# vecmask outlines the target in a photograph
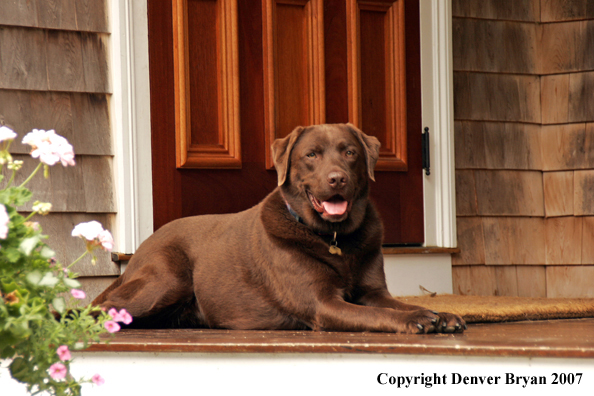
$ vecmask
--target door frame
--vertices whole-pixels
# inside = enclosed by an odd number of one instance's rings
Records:
[[[138,247],[153,231],[153,202],[150,105],[148,37],[147,0],[134,0],[130,1],[108,0],[111,34],[110,57],[110,68],[112,79],[112,96],[110,102],[110,113],[114,154],[113,168],[117,209],[112,231],[115,243],[115,250],[121,253],[132,254]]]
[[[122,253],[134,253],[137,248],[153,231],[153,188],[152,183],[148,40],[147,11],[147,0],[134,0],[130,2],[110,0],[111,42],[111,65],[113,93],[111,103],[112,133],[115,151],[114,162],[114,176],[118,209],[113,230],[117,250]],[[457,246],[456,234],[454,150],[453,108],[452,34],[451,0],[424,0],[420,2],[422,110],[423,126],[429,127],[431,134],[431,176],[424,176],[424,200],[425,246],[453,248]]]
[[[431,174],[424,177],[425,245],[448,248],[457,248],[454,144],[453,73],[452,20],[452,0],[422,0],[420,4],[421,87],[423,127],[428,127],[430,132]]]

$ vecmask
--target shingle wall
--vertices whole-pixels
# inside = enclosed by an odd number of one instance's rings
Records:
[[[586,0],[453,0],[453,16],[455,129],[458,242],[462,252],[454,257],[454,291],[460,294],[594,297],[594,157],[594,2]]]
[[[28,146],[23,146],[20,142],[25,134],[33,129],[52,129],[69,140],[76,154],[76,166],[64,168],[59,164],[51,167],[49,180],[39,175],[28,185],[34,190],[34,200],[48,201],[53,204],[52,213],[45,217],[36,216],[34,220],[39,221],[45,233],[50,235],[49,244],[64,264],[69,264],[84,251],[84,242],[70,236],[73,226],[84,221],[97,220],[110,229],[116,212],[112,171],[113,153],[109,109],[111,93],[108,52],[110,33],[106,0],[4,0],[0,4],[0,124],[7,125],[20,135],[11,147],[15,158],[25,160],[24,168],[20,171],[17,182],[27,176],[38,162],[28,156]],[[97,265],[91,265],[89,258],[75,266],[73,270],[86,277],[101,277],[119,274],[119,267],[112,263],[107,253],[99,252]],[[24,212],[30,210],[30,204],[20,209]]]

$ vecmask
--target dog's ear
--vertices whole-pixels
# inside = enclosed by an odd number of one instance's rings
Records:
[[[289,168],[291,151],[297,140],[305,129],[305,127],[297,127],[288,135],[284,138],[276,139],[271,146],[273,162],[277,172],[278,180],[278,186],[282,186],[285,182]]]
[[[370,136],[364,133],[352,124],[348,123],[346,125],[352,133],[356,136],[360,143],[363,147],[365,156],[368,174],[369,178],[373,181],[375,181],[374,174],[374,169],[379,157],[379,152],[381,144],[377,138],[373,136]]]

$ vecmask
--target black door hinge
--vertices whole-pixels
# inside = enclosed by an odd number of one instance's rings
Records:
[[[424,127],[424,133],[422,133],[422,165],[426,175],[429,176],[430,174],[430,142],[429,127]]]

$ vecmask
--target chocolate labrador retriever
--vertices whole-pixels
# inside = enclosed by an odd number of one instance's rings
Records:
[[[278,187],[259,204],[248,210],[234,214],[200,216],[178,219],[160,228],[139,247],[123,274],[92,303],[107,308],[125,308],[134,318],[133,326],[156,328],[179,327],[197,327],[239,329],[307,329],[333,331],[372,331],[408,333],[461,332],[465,327],[465,321],[457,315],[436,312],[397,301],[389,293],[386,286],[381,248],[382,226],[378,213],[368,198],[370,180],[374,180],[374,167],[379,155],[380,142],[349,124],[298,127],[286,138],[276,140],[271,148],[278,177]]]

